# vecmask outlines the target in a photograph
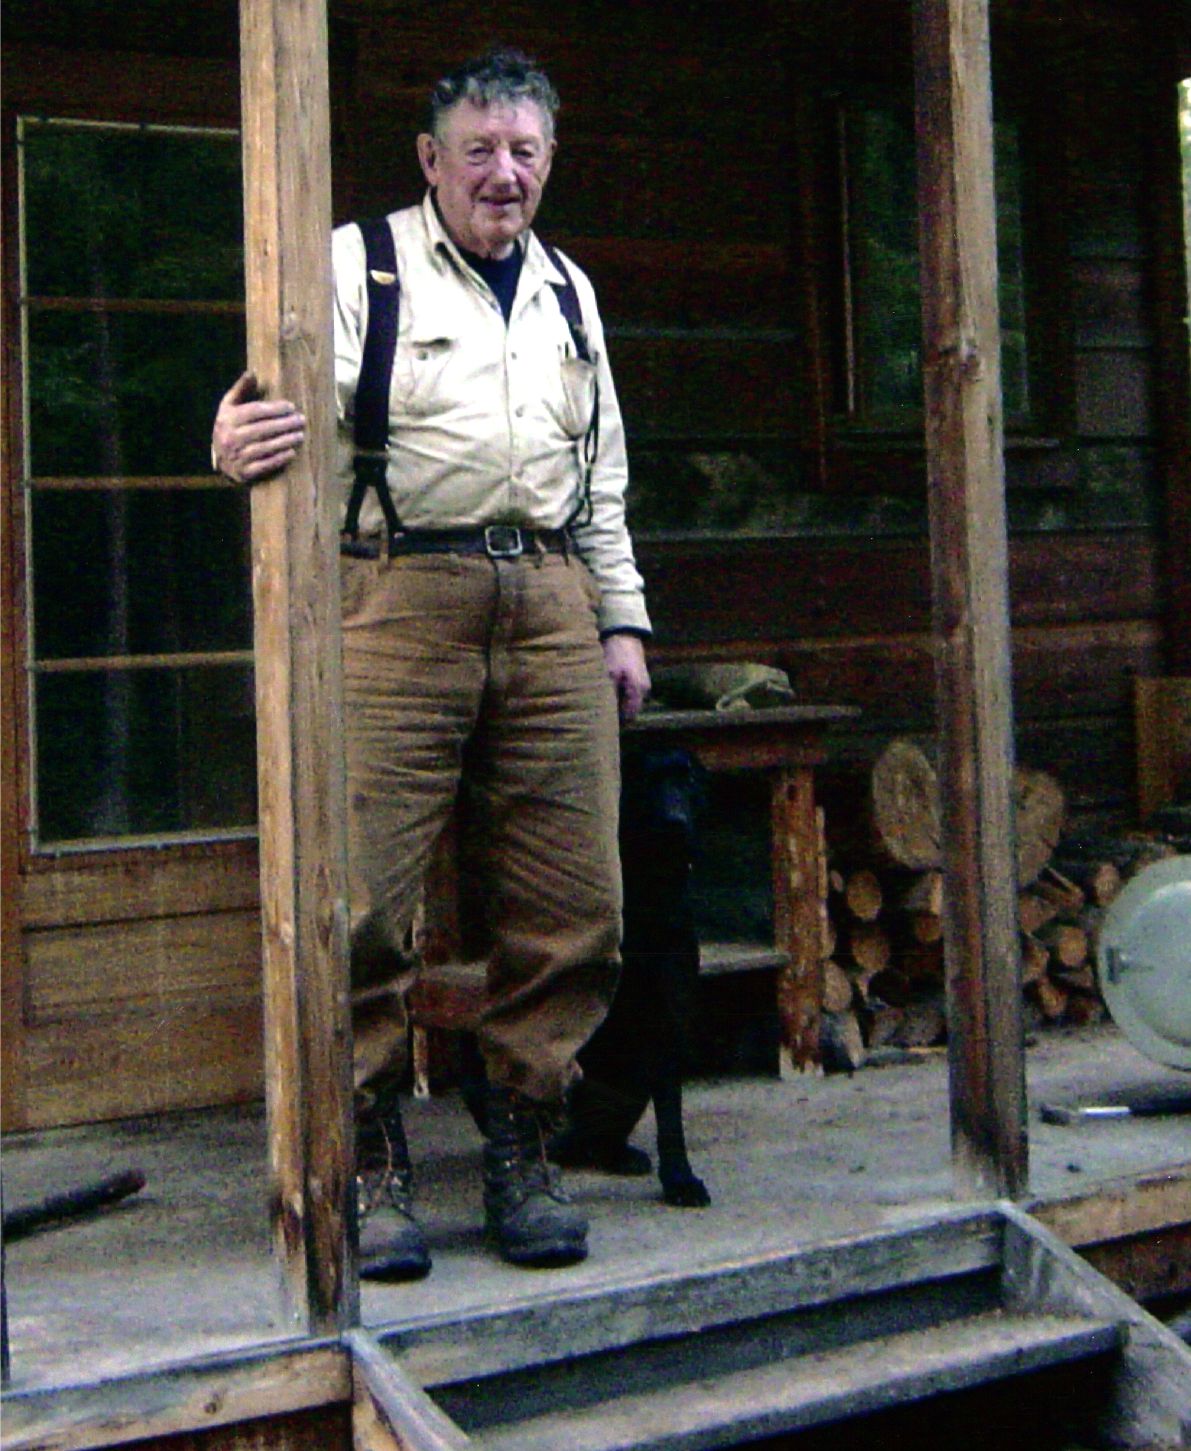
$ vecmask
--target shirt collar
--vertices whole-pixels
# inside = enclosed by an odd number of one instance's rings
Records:
[[[447,231],[439,213],[431,187],[423,197],[422,216],[434,265],[441,271],[447,264],[448,257],[456,265],[465,266],[458,248]],[[534,233],[531,229],[516,240],[523,252],[523,276],[531,276],[535,283],[545,280],[564,284],[565,280],[559,273]]]

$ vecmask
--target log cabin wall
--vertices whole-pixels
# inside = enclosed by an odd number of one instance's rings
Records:
[[[530,7],[503,7],[499,22],[477,25],[465,6],[391,12],[346,0],[337,7],[354,50],[350,170],[343,216],[382,210],[421,191],[406,137],[421,123],[424,72],[452,62],[458,36],[513,37],[545,62],[563,94],[559,156],[539,225],[595,278],[630,439],[634,527],[657,631],[653,659],[753,658],[786,667],[805,696],[861,705],[865,724],[835,741],[838,758],[867,757],[891,732],[930,732],[933,713],[924,457],[919,417],[865,401],[863,348],[899,342],[858,319],[864,275],[843,209],[858,205],[859,164],[843,154],[865,116],[910,104],[909,8],[880,2],[834,6],[829,29],[813,5],[642,7],[624,3],[544,19]],[[1186,297],[1155,197],[1177,193],[1173,90],[1185,67],[1187,23],[1173,4],[1038,6],[993,3],[996,106],[1015,132],[1023,313],[1011,344],[1027,352],[1028,404],[1006,409],[1018,757],[1059,775],[1079,819],[1127,819],[1135,801],[1130,682],[1168,664],[1170,577],[1159,551],[1165,515],[1190,490],[1176,423],[1187,396],[1168,315]]]
[[[908,251],[900,127],[911,99],[909,12],[905,3],[833,5],[790,3],[578,6],[423,4],[331,0],[336,220],[381,212],[421,194],[412,145],[428,79],[495,39],[517,43],[540,57],[563,93],[559,154],[540,228],[588,269],[597,286],[630,439],[634,525],[657,631],[655,660],[748,658],[783,665],[805,698],[859,704],[862,721],[833,738],[833,764],[869,759],[891,734],[930,732],[933,700],[923,442],[913,403],[913,313],[905,310]],[[1012,392],[1006,422],[1018,759],[1059,776],[1079,817],[1128,820],[1134,806],[1130,680],[1176,664],[1187,558],[1186,291],[1179,223],[1175,83],[1191,72],[1186,17],[1174,0],[1086,0],[1049,7],[993,3],[995,103],[1007,127]],[[29,721],[24,692],[27,563],[22,535],[19,277],[9,248],[5,284],[5,1128],[31,1127],[234,1100],[260,1091],[259,934],[255,847],[251,840],[53,855],[29,847]],[[14,4],[6,7],[5,224],[15,236],[14,116],[21,113],[217,125],[236,123],[236,6]],[[895,178],[880,207],[867,189],[870,176]]]

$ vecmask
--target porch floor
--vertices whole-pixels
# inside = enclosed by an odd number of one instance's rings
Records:
[[[420,1211],[432,1242],[434,1273],[419,1285],[362,1285],[363,1322],[376,1327],[441,1312],[458,1312],[742,1259],[905,1222],[952,1204],[946,1059],[942,1053],[848,1076],[701,1080],[686,1089],[687,1132],[692,1161],[713,1195],[708,1210],[679,1210],[661,1204],[656,1178],[624,1179],[574,1172],[567,1181],[591,1217],[591,1255],[583,1265],[559,1271],[523,1271],[501,1264],[484,1243],[479,1226],[478,1135],[455,1094],[408,1105],[407,1121],[417,1169]],[[141,1168],[148,1184],[136,1198],[91,1219],[50,1227],[8,1246],[6,1276],[14,1387],[73,1383],[291,1335],[268,1256],[264,1114],[256,1105],[12,1136],[3,1145],[4,1202],[12,1208],[125,1168]],[[1040,1121],[1039,1105],[1187,1099],[1191,1078],[1146,1060],[1110,1024],[1089,1030],[1043,1032],[1028,1050],[1031,1203],[1054,1204],[1191,1163],[1191,1118],[1173,1113],[1057,1124]],[[652,1123],[647,1117],[634,1141],[651,1148]]]

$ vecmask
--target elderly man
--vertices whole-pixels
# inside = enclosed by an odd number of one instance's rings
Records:
[[[411,931],[429,858],[465,776],[482,824],[486,918],[493,943],[478,1041],[488,1070],[483,1182],[486,1224],[504,1258],[523,1265],[566,1264],[586,1256],[587,1225],[546,1162],[545,1146],[575,1069],[575,1053],[603,1019],[616,982],[621,900],[617,848],[618,716],[632,718],[649,690],[643,645],[650,628],[623,510],[627,474],[624,435],[593,291],[584,274],[530,231],[554,160],[557,96],[545,75],[520,53],[497,51],[465,66],[434,87],[429,130],[416,143],[429,191],[421,205],[390,214],[380,232],[390,260],[377,264],[356,224],[334,232],[335,371],[342,432],[348,434],[379,386],[387,440],[345,448],[342,595],[358,1100],[371,1107],[359,1126],[362,1271],[393,1278],[423,1275],[431,1265],[425,1237],[411,1211],[409,1162],[394,1085],[404,1065],[405,997],[417,966]],[[221,400],[212,442],[218,467],[247,484],[283,469],[304,441],[304,421],[287,401],[261,399],[247,374]],[[392,359],[389,377],[376,380],[368,316],[388,310]]]

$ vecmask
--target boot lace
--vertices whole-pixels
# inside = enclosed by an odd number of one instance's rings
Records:
[[[409,1171],[400,1169],[396,1166],[392,1139],[387,1126],[382,1117],[379,1124],[384,1146],[384,1160],[382,1164],[363,1169],[357,1175],[358,1214],[361,1220],[378,1208],[389,1205],[403,1215],[412,1216],[412,1177]]]

